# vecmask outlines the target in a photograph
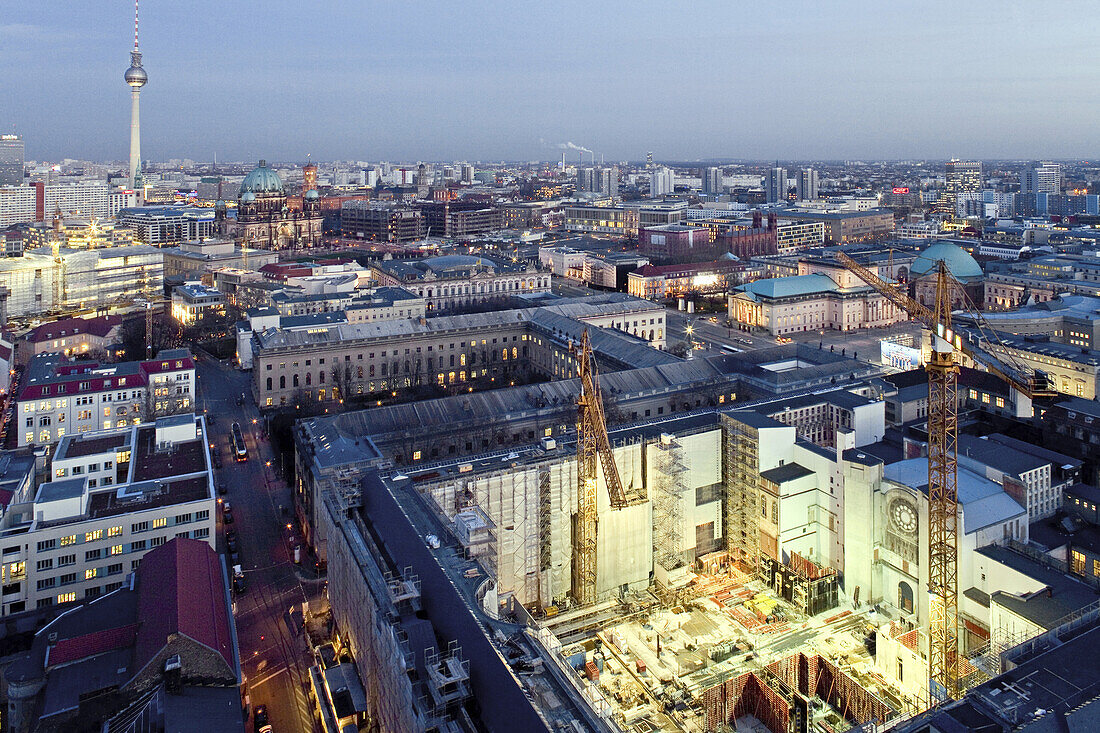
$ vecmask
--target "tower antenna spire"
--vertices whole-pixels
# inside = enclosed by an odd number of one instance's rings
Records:
[[[137,51],[139,50],[138,34],[139,22],[139,16],[138,12],[139,6],[139,0],[135,0],[134,34],[134,50]]]

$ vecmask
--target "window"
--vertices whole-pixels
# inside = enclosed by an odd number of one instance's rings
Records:
[[[1074,574],[1083,575],[1086,573],[1086,559],[1084,553],[1078,550],[1075,549],[1071,550],[1070,569]]]
[[[123,545],[115,545],[110,548],[109,555],[118,555],[123,553]]]
[[[165,527],[167,523],[167,517],[161,517],[153,520],[152,527],[155,529]]]
[[[38,580],[36,586],[36,590],[41,591],[46,589],[53,588],[56,584],[56,579],[52,577]]]
[[[165,540],[165,537],[155,537],[150,540],[150,547],[158,547],[164,544]]]
[[[73,602],[76,600],[76,592],[68,592],[70,593],[59,594],[57,597],[57,602],[60,604],[64,603]]]
[[[96,569],[89,569],[85,571],[84,579],[87,580],[93,579],[96,577],[97,571]]]
[[[123,569],[123,563],[118,563],[116,564],[112,564],[107,567],[107,575],[113,575],[122,573]]]
[[[36,566],[36,570],[40,572],[45,571],[52,569],[53,565],[53,559],[46,559],[37,561]]]
[[[59,583],[63,585],[72,583],[76,582],[77,578],[76,573],[67,573],[59,576]]]
[[[146,540],[131,542],[130,546],[131,552],[142,551],[146,549]]]
[[[85,556],[85,562],[89,562],[98,560],[101,558],[102,552],[100,549],[86,551]]]
[[[209,537],[209,528],[201,528],[196,530],[195,530],[193,534],[195,539],[200,539]]]
[[[76,535],[70,535],[60,538],[60,544],[62,547],[71,545],[76,543]]]
[[[149,524],[146,520],[142,522],[131,524],[131,533],[139,533],[144,532],[149,530]]]
[[[85,535],[85,542],[91,542],[99,540],[103,538],[104,533],[102,529],[88,532]]]
[[[107,534],[108,537],[116,537],[121,536],[123,530],[123,526],[116,526],[108,529]]]
[[[66,555],[62,555],[57,558],[57,563],[58,567],[62,567],[70,565],[75,564],[76,560],[76,554],[68,554]]]
[[[55,549],[56,542],[53,538],[49,540],[39,541],[37,544],[37,551],[42,552],[49,551]]]
[[[200,521],[205,520],[209,518],[209,510],[203,510],[195,513],[195,517],[196,521]]]
[[[191,522],[193,516],[189,513],[175,516],[175,523],[177,525]]]

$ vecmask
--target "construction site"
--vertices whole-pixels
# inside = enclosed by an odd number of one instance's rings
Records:
[[[450,614],[432,621],[436,641],[469,649],[489,636],[536,708],[561,718],[563,694],[600,720],[595,729],[627,731],[837,731],[881,729],[961,693],[985,678],[960,643],[960,590],[979,582],[958,561],[961,535],[971,544],[1004,535],[1020,508],[983,513],[984,540],[962,527],[957,460],[956,351],[1003,377],[1029,398],[1043,394],[1041,379],[983,354],[972,336],[953,333],[946,301],[949,277],[941,266],[938,308],[928,310],[853,263],[848,267],[938,335],[929,363],[929,437],[921,469],[891,468],[859,448],[883,439],[883,404],[867,385],[853,384],[785,398],[711,406],[609,426],[587,332],[567,345],[578,379],[575,432],[558,429],[531,444],[399,469],[367,438],[367,468],[350,470],[348,442],[319,422],[306,426],[315,455],[339,455],[346,489],[326,494],[329,527],[323,521],[318,536],[337,534],[349,515],[361,513],[364,530],[386,534],[371,516],[380,495],[396,506],[390,517],[412,522],[410,536],[427,537],[429,551],[417,573],[448,571],[476,623],[473,637],[439,630],[454,624]],[[471,681],[498,661],[491,657],[469,657]],[[396,554],[391,572],[408,572]],[[990,629],[988,604],[979,622]]]

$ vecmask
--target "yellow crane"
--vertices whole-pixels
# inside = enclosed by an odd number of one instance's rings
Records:
[[[644,490],[624,487],[615,462],[608,436],[605,417],[589,335],[585,328],[578,347],[569,349],[578,359],[578,375],[581,382],[581,392],[577,401],[577,474],[578,478],[577,511],[573,516],[572,595],[575,601],[582,606],[593,604],[596,600],[598,516],[597,509],[598,464],[602,463],[603,473],[612,506],[619,509],[645,501]]]
[[[928,411],[928,445],[930,634],[929,673],[932,697],[940,700],[957,697],[959,693],[959,666],[957,553],[958,549],[957,452],[958,407],[957,386],[959,367],[955,360],[955,351],[959,351],[1001,378],[1029,398],[1050,395],[1045,374],[1014,363],[1006,351],[995,357],[980,345],[989,338],[988,326],[974,308],[977,334],[952,330],[951,313],[954,289],[962,287],[952,278],[943,261],[939,261],[934,309],[924,306],[844,253],[836,253],[840,263],[885,297],[889,302],[932,331],[932,354],[926,366],[929,382]]]

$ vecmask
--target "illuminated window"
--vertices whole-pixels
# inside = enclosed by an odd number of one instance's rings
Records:
[[[1071,550],[1071,572],[1080,575],[1084,575],[1086,571],[1086,559],[1084,553],[1078,550]]]
[[[413,452],[413,460],[420,460],[421,458],[421,451],[418,450]]]
[[[60,546],[66,546],[75,544],[76,540],[76,535],[69,535],[60,538]]]
[[[110,555],[117,555],[122,554],[123,550],[123,545],[115,545],[110,548]]]
[[[153,520],[152,525],[153,529],[165,527],[167,522],[167,517],[161,517]]]
[[[69,593],[59,594],[57,597],[57,601],[59,604],[63,603],[74,602],[76,599],[76,592],[70,592]]]
[[[107,532],[107,537],[116,537],[121,535],[123,531],[123,526],[116,526],[108,529]]]
[[[103,530],[99,529],[101,530],[96,530],[86,533],[85,538],[85,542],[91,542],[102,539],[103,535]]]
[[[89,569],[85,571],[85,580],[95,579],[97,573],[96,569]]]

